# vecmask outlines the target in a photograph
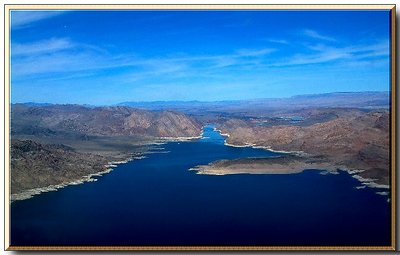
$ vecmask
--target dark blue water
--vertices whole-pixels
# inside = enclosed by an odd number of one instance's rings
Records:
[[[224,146],[222,137],[210,127],[205,129],[204,139],[190,142],[172,142],[160,146],[168,153],[151,154],[145,159],[133,161],[119,166],[112,172],[99,178],[97,182],[67,187],[56,192],[45,193],[28,200],[13,202],[11,208],[11,245],[18,245],[342,245],[390,245],[390,203],[386,202],[386,197],[375,194],[373,189],[354,189],[360,183],[345,172],[335,175],[322,175],[316,170],[307,170],[300,174],[278,175],[255,175],[245,174],[218,176],[199,175],[187,169],[200,164],[206,164],[215,160],[251,157],[266,157],[279,155],[265,150],[248,148],[237,148]]]

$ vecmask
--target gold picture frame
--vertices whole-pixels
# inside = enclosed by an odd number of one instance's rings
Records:
[[[5,81],[4,92],[5,100],[4,104],[5,114],[5,140],[4,144],[5,154],[5,209],[4,213],[5,217],[5,239],[4,241],[6,250],[13,251],[32,250],[30,251],[45,250],[84,251],[104,250],[113,251],[121,250],[150,251],[205,251],[261,251],[274,250],[279,251],[310,250],[319,251],[338,250],[342,251],[381,250],[392,251],[396,249],[396,176],[395,170],[396,162],[396,91],[396,20],[396,6],[387,4],[381,5],[245,5],[194,5],[190,4],[186,5],[74,5],[15,5],[5,4],[5,11],[4,28],[5,58]],[[390,23],[391,27],[391,75],[390,79],[391,83],[390,128],[391,154],[391,168],[390,191],[392,195],[391,200],[391,245],[387,246],[14,246],[10,245],[10,143],[10,43],[10,12],[14,10],[122,10],[120,9],[141,10],[145,9],[158,10],[283,10],[376,10],[390,10],[391,19]]]

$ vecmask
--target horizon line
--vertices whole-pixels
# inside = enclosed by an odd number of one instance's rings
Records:
[[[258,98],[238,99],[213,100],[200,100],[196,99],[190,100],[160,100],[138,101],[122,101],[117,103],[105,104],[100,104],[78,103],[68,103],[56,102],[58,103],[40,102],[31,101],[25,102],[14,102],[14,103],[10,101],[10,105],[17,104],[27,104],[50,105],[70,105],[93,106],[123,106],[120,104],[133,103],[156,103],[165,102],[163,103],[172,102],[187,103],[192,102],[205,103],[228,102],[253,101],[251,100],[264,100],[283,99],[287,99],[302,96],[314,96],[318,95],[341,94],[349,94],[372,93],[391,93],[391,90],[373,91],[338,91],[334,92],[318,93],[298,94],[290,96],[284,97],[262,97]]]

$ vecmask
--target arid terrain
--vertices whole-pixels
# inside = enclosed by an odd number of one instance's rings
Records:
[[[382,185],[388,185],[390,177],[390,117],[386,93],[339,93],[294,97],[290,99],[214,102],[216,103],[183,102],[125,103],[120,106],[97,107],[77,105],[59,105],[13,104],[11,108],[11,193],[16,194],[32,189],[76,181],[85,176],[107,170],[111,162],[119,162],[145,153],[150,150],[153,143],[162,139],[187,139],[199,137],[203,125],[214,124],[227,138],[225,144],[235,146],[252,146],[279,151],[291,152],[281,158],[222,160],[191,169],[204,174],[222,174],[245,173],[261,174],[272,173],[276,174],[301,172],[305,169],[322,169],[333,171],[338,169],[354,171],[364,178]]]
[[[305,95],[282,99],[252,100],[242,104],[233,104],[231,101],[224,111],[221,107],[207,108],[201,113],[193,113],[194,116],[205,123],[216,123],[217,128],[227,137],[225,144],[235,146],[251,146],[288,152],[299,157],[295,160],[274,162],[274,168],[286,173],[303,171],[305,167],[311,169],[319,167],[306,163],[317,158],[323,161],[319,166],[327,170],[334,170],[338,169],[359,172],[358,175],[367,180],[386,186],[389,184],[390,174],[390,118],[388,92],[361,92],[359,93],[333,93],[317,95]],[[252,173],[262,173],[275,172],[271,167],[271,162],[267,160],[254,162],[254,160],[240,161],[218,161],[205,166],[198,166],[199,173],[207,174]]]
[[[359,174],[366,178],[376,179],[376,183],[388,184],[389,180],[389,113],[386,111],[373,111],[365,112],[348,109],[341,114],[342,109],[336,112],[336,116],[323,121],[312,124],[308,123],[305,125],[293,124],[266,126],[241,120],[229,120],[220,124],[218,127],[224,134],[228,134],[227,143],[233,145],[248,145],[264,147],[279,151],[300,152],[314,156],[322,157],[332,165],[340,169],[359,170],[365,171]],[[306,116],[304,122],[306,122],[318,115],[322,112],[327,113],[332,112],[332,108],[325,111],[320,110],[313,110],[309,116]],[[307,110],[304,115],[309,114],[310,110]]]

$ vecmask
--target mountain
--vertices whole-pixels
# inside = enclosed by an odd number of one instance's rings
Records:
[[[36,135],[50,135],[58,132],[67,132],[81,135],[94,136],[103,136],[140,135],[156,137],[189,137],[198,136],[201,131],[201,124],[194,119],[183,114],[173,111],[160,111],[156,112],[136,109],[129,107],[116,106],[114,107],[99,107],[91,108],[79,105],[65,105],[35,106],[31,107],[23,104],[14,104],[11,108],[11,135],[21,134]]]
[[[336,116],[332,116],[327,119],[320,119],[320,122],[311,122],[304,125],[292,124],[288,123],[270,126],[263,126],[253,122],[244,120],[228,120],[219,124],[218,128],[224,133],[229,134],[227,142],[234,145],[250,145],[268,147],[275,150],[292,151],[301,151],[314,157],[320,157],[329,161],[332,166],[354,170],[364,170],[360,175],[365,178],[375,179],[380,184],[389,184],[390,157],[390,137],[389,130],[390,124],[388,111],[371,111],[365,112],[350,109],[344,112],[340,111],[336,112]],[[308,118],[315,118],[307,111],[310,116],[301,121],[306,123]],[[321,114],[321,110],[313,112],[318,116]],[[327,109],[332,113],[333,109]]]

